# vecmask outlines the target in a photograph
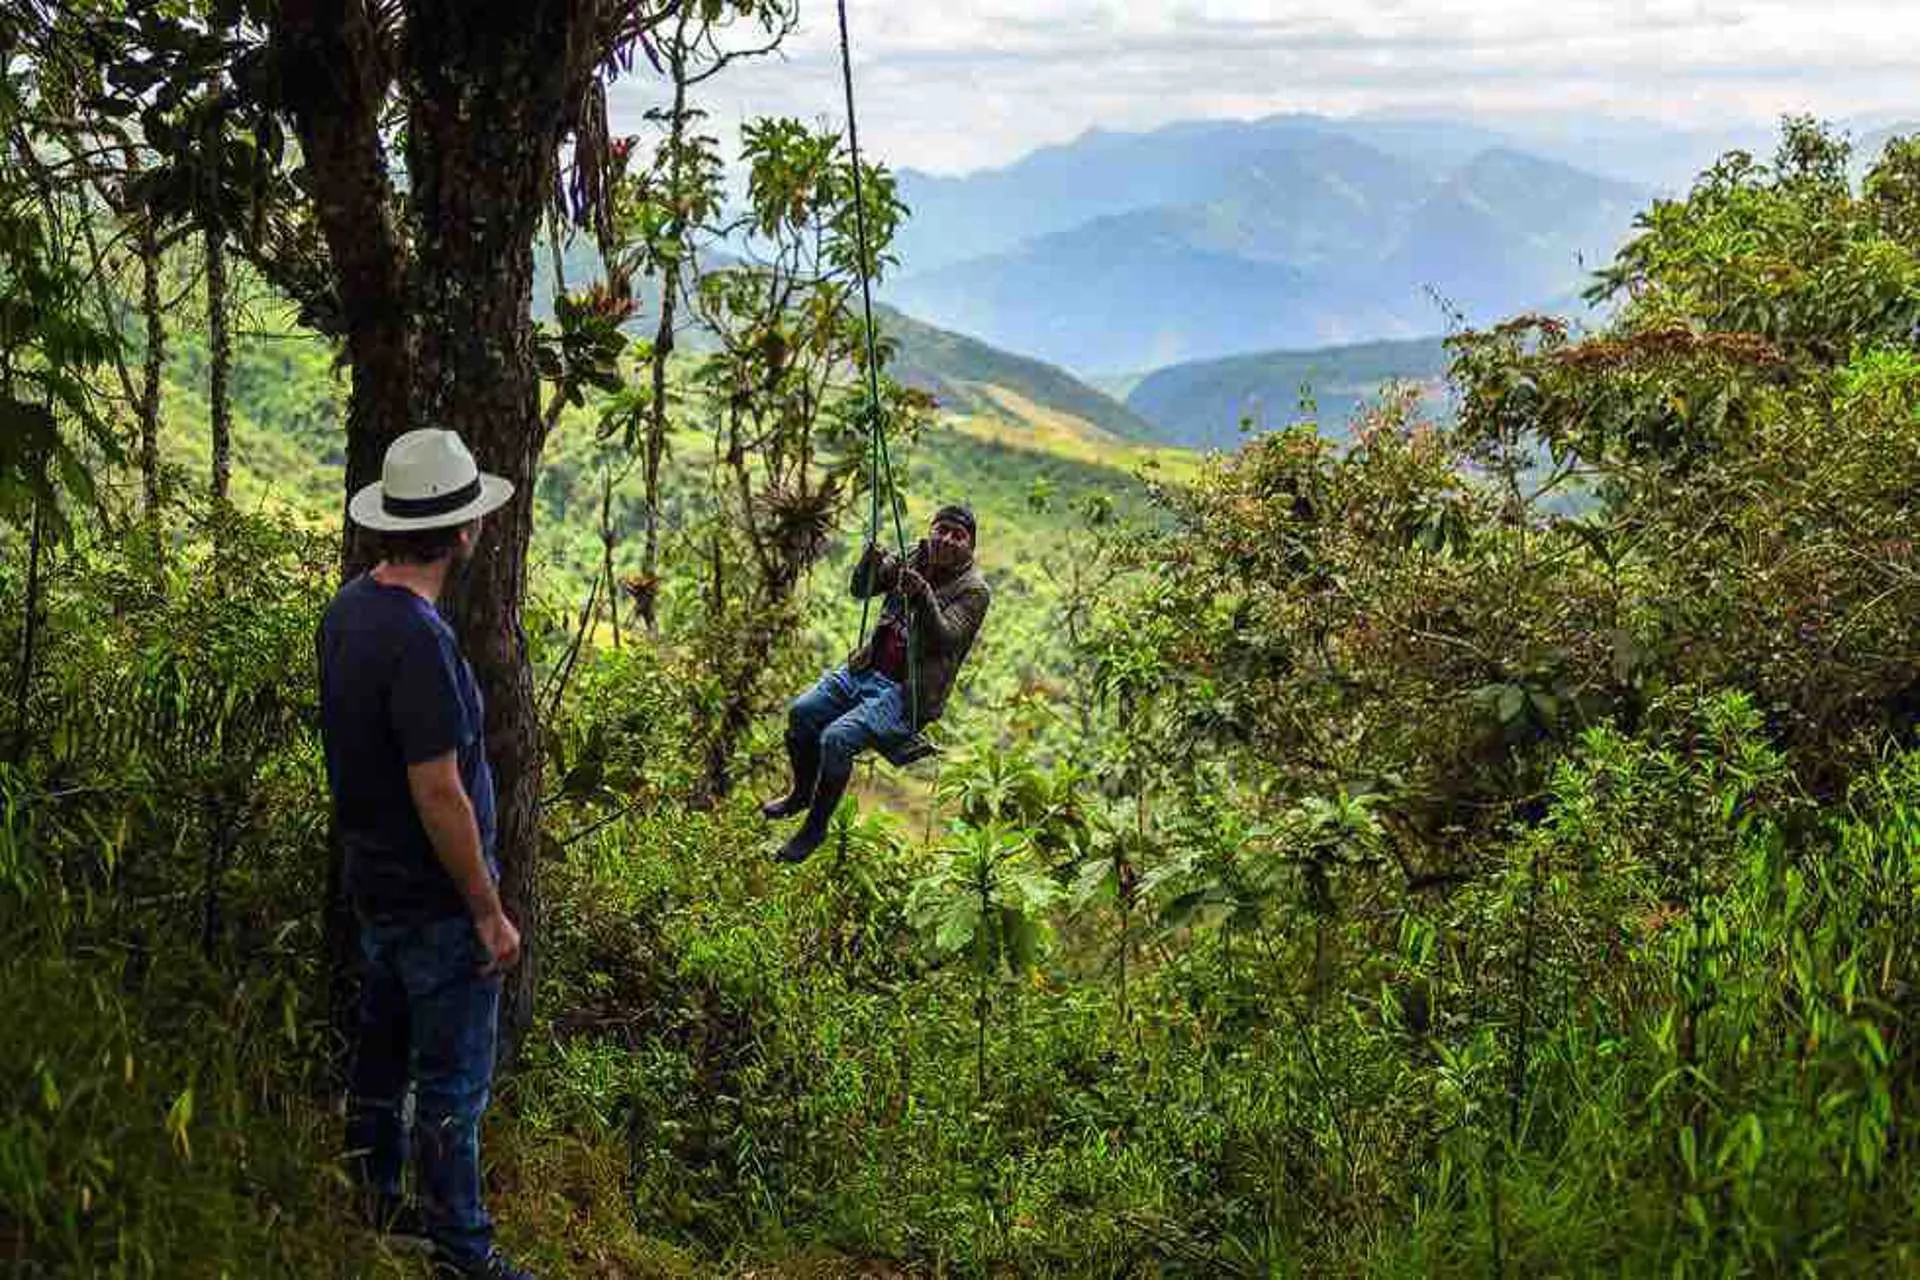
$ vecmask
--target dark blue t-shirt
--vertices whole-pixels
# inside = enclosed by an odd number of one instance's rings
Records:
[[[494,870],[495,812],[493,781],[483,744],[483,704],[476,682],[450,627],[429,602],[407,588],[383,585],[364,573],[343,587],[325,613],[318,636],[322,722],[327,770],[346,859],[346,889],[359,915],[380,922],[420,922],[465,913],[465,900],[437,857],[408,788],[407,767],[456,751],[461,779],[475,812],[488,865]]]

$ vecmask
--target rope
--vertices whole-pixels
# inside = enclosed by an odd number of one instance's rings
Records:
[[[871,446],[869,468],[870,510],[862,556],[866,545],[877,545],[880,532],[880,502],[883,472],[902,567],[908,554],[898,494],[885,437],[879,386],[879,364],[871,288],[869,240],[864,201],[846,0],[836,0],[843,84],[852,168],[856,239],[866,354],[867,413]],[[913,609],[903,596],[903,614],[905,621],[911,725],[918,727],[918,666],[913,637]],[[866,645],[873,596],[863,597],[859,635],[856,648]]]

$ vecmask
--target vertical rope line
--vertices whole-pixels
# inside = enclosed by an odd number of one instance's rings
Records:
[[[852,170],[858,264],[864,326],[868,431],[871,448],[869,463],[870,509],[865,541],[860,553],[864,556],[866,545],[877,545],[879,534],[879,489],[882,460],[881,417],[877,377],[877,353],[868,267],[869,251],[864,202],[864,187],[860,159],[847,18],[845,0],[837,0],[838,28]],[[863,597],[858,647],[867,642],[872,596]]]
[[[866,377],[871,428],[876,438],[876,461],[881,447],[877,440],[880,429],[880,401],[878,383],[878,364],[871,295],[869,241],[865,213],[863,187],[852,76],[847,14],[845,0],[837,0],[841,58],[851,160],[857,244],[867,360]]]
[[[870,279],[872,261],[870,253],[858,135],[846,0],[836,0],[843,84],[851,160],[856,234],[866,357],[865,377],[871,450],[870,473],[870,511],[866,542],[877,545],[880,534],[879,505],[883,469],[900,558],[904,566],[907,549],[889,453],[885,444],[878,378],[879,364]],[[912,728],[918,729],[918,666],[915,652],[911,603],[903,598],[903,611],[907,633],[908,681]],[[863,597],[859,644],[866,644],[872,596]]]
[[[903,605],[906,627],[910,728],[916,733],[919,729],[918,704],[919,666],[914,643],[912,605],[903,597]],[[890,453],[882,436],[880,440],[880,453],[884,470],[897,541],[901,549],[901,558],[904,563],[906,554],[900,502],[891,464]]]

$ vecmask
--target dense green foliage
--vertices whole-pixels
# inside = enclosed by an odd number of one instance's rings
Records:
[[[1914,152],[1895,145],[1857,190],[1832,139],[1794,125],[1774,165],[1732,159],[1651,212],[1600,288],[1621,295],[1614,325],[1587,339],[1536,316],[1454,341],[1458,418],[1440,424],[1391,399],[1339,444],[1304,428],[1258,439],[1190,476],[1143,478],[930,425],[898,463],[912,516],[957,492],[974,498],[997,603],[938,761],[879,778],[808,865],[776,868],[749,796],[706,787],[740,611],[706,603],[751,565],[713,485],[726,478],[723,361],[676,363],[656,630],[607,625],[597,575],[631,569],[644,516],[599,395],[560,416],[538,489],[530,645],[544,717],[546,929],[536,1023],[488,1121],[489,1193],[509,1244],[547,1275],[914,1272],[1107,1275],[1898,1274],[1915,1269],[1920,757],[1915,750],[1920,384]],[[351,1227],[332,1110],[321,947],[327,807],[312,720],[312,624],[336,580],[340,393],[322,344],[296,335],[237,347],[235,507],[169,494],[167,555],[156,558],[106,484],[31,585],[39,651],[0,658],[0,686],[25,692],[18,763],[0,767],[1,998],[0,1257],[71,1275],[413,1274]],[[859,612],[835,590],[860,527],[836,508],[774,646],[730,769],[769,786],[779,700],[850,644]],[[200,471],[197,341],[173,351],[166,456]],[[25,526],[0,528],[0,618],[29,612]]]

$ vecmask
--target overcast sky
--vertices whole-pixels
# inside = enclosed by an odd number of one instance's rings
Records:
[[[849,0],[864,148],[890,164],[950,173],[1003,164],[1040,145],[1069,140],[1091,127],[1137,130],[1180,119],[1259,116],[1281,111],[1471,113],[1600,112],[1705,127],[1769,120],[1784,111],[1810,111],[1834,118],[1920,109],[1920,0]],[[730,129],[745,114],[779,113],[838,123],[841,114],[834,10],[830,0],[802,0],[801,28],[780,58],[732,69],[705,91],[716,121]],[[638,76],[615,87],[616,128],[635,132],[655,85]]]

